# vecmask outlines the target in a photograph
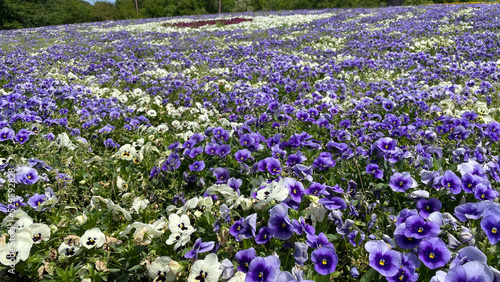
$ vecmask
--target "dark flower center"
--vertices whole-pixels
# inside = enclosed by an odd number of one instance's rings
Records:
[[[86,244],[89,245],[94,245],[96,242],[96,238],[88,238],[88,240]]]
[[[166,272],[164,271],[159,270],[158,273],[158,277],[154,280],[157,281],[166,281]]]
[[[7,260],[11,261],[12,262],[16,261],[16,259],[18,254],[17,250],[16,252],[9,252],[6,256]]]
[[[205,278],[208,276],[208,273],[203,271],[204,270],[200,270],[200,271],[199,275],[195,277],[195,281],[196,280],[200,281],[205,282]]]

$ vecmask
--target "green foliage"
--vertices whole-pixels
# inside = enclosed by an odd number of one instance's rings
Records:
[[[111,3],[99,1],[100,2],[95,2],[92,8],[92,16],[95,21],[100,21],[113,20],[114,18],[115,9],[115,5]]]

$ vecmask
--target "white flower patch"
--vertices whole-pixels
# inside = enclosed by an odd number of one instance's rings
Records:
[[[25,261],[29,256],[33,243],[31,236],[31,232],[24,230],[16,233],[15,238],[10,242],[0,249],[0,263],[6,266],[11,266],[15,265],[20,261]]]
[[[179,270],[176,266],[176,262],[171,260],[171,258],[167,256],[157,257],[153,262],[148,268],[148,274],[150,278],[154,279],[154,281],[174,281],[178,278],[176,276]]]
[[[69,245],[64,242],[58,247],[58,252],[60,256],[70,257],[75,256],[82,252],[82,248],[81,250],[79,243],[78,245],[74,244]]]
[[[96,247],[96,248],[100,248],[106,241],[106,239],[104,233],[98,228],[96,227],[86,231],[80,239],[80,243],[86,248],[88,249]]]
[[[100,196],[92,196],[91,200],[90,207],[91,210],[95,208],[100,209],[104,207],[106,207],[113,215],[113,219],[115,220],[119,220],[122,216],[128,221],[132,220],[132,217],[130,213],[120,206],[116,204],[110,199],[106,199]]]
[[[136,244],[147,245],[151,243],[153,239],[158,238],[163,234],[163,230],[167,223],[163,217],[152,224],[147,224],[140,222],[135,222],[131,224],[123,231],[119,233],[119,237],[124,237],[128,235],[132,229],[135,229],[134,236],[134,241]]]
[[[31,225],[27,227],[31,230],[32,234],[32,239],[34,244],[38,244],[42,242],[43,241],[48,241],[50,238],[51,231],[48,225],[44,224],[31,224]]]
[[[218,261],[217,254],[211,253],[206,256],[204,260],[197,260],[193,265],[189,276],[187,282],[197,282],[202,280],[206,282],[215,282],[219,281],[219,278],[223,271],[220,268],[220,264]]]

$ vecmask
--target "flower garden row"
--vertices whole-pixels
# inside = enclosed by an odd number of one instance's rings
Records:
[[[208,16],[98,23],[1,32],[0,41],[0,208],[2,224],[0,243],[1,281],[35,280],[56,281],[325,281],[386,280],[391,281],[500,281],[500,208],[499,204],[500,160],[499,155],[500,5],[459,5],[257,13],[235,14],[233,19],[251,19],[226,25],[198,24],[194,30],[189,23],[213,23],[231,21]]]

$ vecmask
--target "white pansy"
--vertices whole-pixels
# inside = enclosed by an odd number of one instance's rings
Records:
[[[316,222],[322,222],[328,211],[322,204],[312,202],[305,210],[308,218],[312,221],[312,226],[316,227]]]
[[[121,146],[116,156],[121,159],[130,161],[134,158],[136,157],[137,153],[136,149],[131,145],[130,144],[126,144],[122,146]]]
[[[172,261],[170,257],[166,256],[162,256],[155,259],[148,268],[148,275],[155,281],[175,281],[176,279],[176,274],[171,271],[170,266],[170,265]]]
[[[19,209],[10,213],[8,217],[7,215],[3,220],[2,223],[2,227],[11,227],[15,228],[16,223],[20,218],[28,216],[27,213],[20,209]],[[32,224],[33,222],[29,223]]]
[[[221,276],[222,271],[220,268],[220,264],[218,261],[217,254],[212,253],[207,255],[204,260],[197,260],[192,266],[190,274],[188,278],[188,282],[197,282],[201,281],[208,282],[215,282],[219,281],[219,277]]]
[[[266,187],[257,191],[257,197],[256,197],[259,201],[255,204],[256,209],[261,209],[273,200],[275,200],[279,202],[283,201],[288,197],[289,193],[288,189],[285,186],[285,182],[290,178],[282,178],[278,182],[274,181],[266,185]]]
[[[33,224],[33,220],[30,216],[26,215],[25,215],[21,217],[20,217],[18,221],[11,227],[14,231],[20,229],[27,227]]]
[[[86,231],[80,239],[80,244],[89,249],[92,248],[96,247],[98,248],[102,246],[106,241],[105,234],[98,228],[96,227]]]
[[[138,213],[139,213],[140,210],[145,209],[147,208],[150,201],[142,196],[140,197],[134,198],[133,203],[131,209]]]
[[[128,185],[119,174],[117,177],[116,183],[117,187],[120,191],[126,191],[128,189]]]
[[[87,222],[88,217],[84,214],[80,215],[76,217],[75,218],[75,223],[77,226],[81,226],[82,225],[86,222]]]
[[[181,126],[181,122],[177,120],[173,120],[175,121],[172,121],[172,125],[173,127],[178,129],[182,129]]]
[[[161,124],[156,127],[156,131],[159,133],[164,133],[168,131],[168,126],[165,124]]]
[[[75,150],[76,148],[76,147],[71,141],[67,133],[62,133],[58,134],[55,140],[55,142],[52,142],[50,146],[56,146],[59,148],[63,148],[65,147],[71,150]]]
[[[236,208],[241,206],[241,208],[245,211],[249,210],[253,205],[253,200],[245,197],[242,194],[235,202],[231,209]]]
[[[191,234],[196,230],[192,229],[191,229],[182,233],[172,233],[169,237],[166,242],[167,245],[173,245],[174,243],[174,250],[176,250],[180,247],[183,246],[189,242],[190,242],[191,238]]]
[[[0,249],[0,263],[6,266],[11,266],[15,265],[20,261],[25,261],[29,256],[33,243],[31,236],[31,232],[18,232],[15,237],[11,238],[14,239]]]
[[[71,257],[79,254],[82,250],[79,245],[73,245],[75,244],[69,245],[64,242],[58,247],[58,252],[60,256],[62,256]]]
[[[120,206],[116,204],[110,199],[106,199],[100,196],[92,196],[90,206],[91,211],[93,208],[101,209],[105,207],[111,212],[112,212],[114,221],[115,220],[119,220],[122,216],[128,221],[132,220],[132,216],[131,216],[130,212],[129,212]]]
[[[227,205],[231,205],[236,201],[237,201],[239,197],[236,191],[228,185],[226,184],[214,184],[206,190],[207,194],[211,195],[220,194],[224,197],[225,200]]]
[[[227,282],[244,282],[246,277],[246,273],[239,271]]]
[[[198,208],[194,213],[195,216],[197,217],[201,216],[206,212],[210,212],[212,208],[213,204],[213,201],[211,197],[203,197],[198,203]]]
[[[136,141],[132,143],[132,146],[135,147],[139,147],[143,146],[145,142],[144,138],[141,138]]]
[[[48,225],[44,224],[31,224],[31,225],[27,227],[31,230],[32,234],[32,239],[34,244],[38,244],[42,242],[43,241],[48,241],[50,238],[51,231]]]
[[[191,226],[190,222],[189,217],[185,215],[180,216],[176,214],[170,214],[168,219],[169,219],[168,227],[171,232],[174,233],[180,233],[189,232],[195,229]]]
[[[155,117],[157,116],[157,112],[155,110],[151,109],[149,110],[147,110],[146,115],[150,117]]]
[[[151,243],[153,239],[161,237],[163,233],[163,229],[166,225],[166,222],[164,218],[162,218],[153,224],[147,224],[140,222],[135,222],[131,224],[123,231],[119,233],[119,236],[122,237],[126,236],[133,229],[135,229],[134,237],[134,241],[136,244],[147,245]]]

